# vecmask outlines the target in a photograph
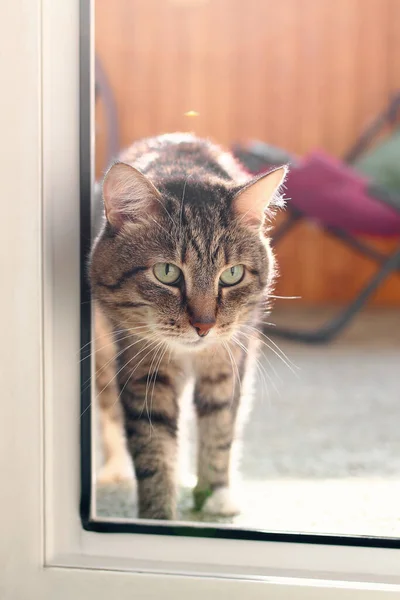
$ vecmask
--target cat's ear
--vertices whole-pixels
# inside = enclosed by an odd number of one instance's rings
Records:
[[[241,221],[253,227],[259,227],[263,224],[264,213],[271,201],[278,192],[280,187],[284,183],[288,170],[287,166],[282,166],[245,184],[236,194],[233,201],[233,207],[234,211]]]
[[[139,171],[130,165],[123,163],[115,163],[108,171],[105,176],[103,182],[103,195],[106,217],[111,226],[116,229],[120,229],[125,221],[138,221],[155,212],[160,205],[161,195],[155,186]]]

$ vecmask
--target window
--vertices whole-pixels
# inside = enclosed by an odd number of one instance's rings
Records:
[[[162,534],[150,524],[137,525],[135,533],[122,536],[126,524],[114,520],[110,522],[97,520],[98,532],[83,530],[78,509],[80,493],[80,424],[87,425],[79,407],[81,330],[80,323],[79,276],[81,263],[79,252],[79,186],[87,177],[87,99],[90,82],[82,61],[81,102],[78,101],[79,75],[78,39],[81,26],[81,55],[87,58],[89,6],[75,2],[62,4],[29,2],[25,5],[11,5],[3,40],[7,58],[12,52],[16,59],[5,63],[5,95],[20,117],[14,121],[4,119],[2,130],[10,158],[4,163],[5,196],[16,199],[4,208],[8,223],[18,223],[18,228],[4,228],[5,256],[10,256],[9,247],[17,248],[5,270],[11,293],[1,299],[6,312],[4,371],[7,375],[1,401],[4,412],[0,439],[5,441],[1,459],[7,474],[7,493],[0,499],[5,523],[1,544],[9,557],[2,579],[9,597],[42,597],[95,595],[105,597],[117,591],[120,598],[131,596],[133,587],[138,594],[157,597],[166,590],[176,596],[224,593],[236,596],[283,598],[291,597],[346,598],[352,595],[380,598],[398,591],[398,559],[397,540],[383,543],[381,539],[355,544],[353,539],[332,544],[326,539],[304,538],[272,533],[255,540],[228,527],[225,538],[199,536],[193,523]],[[79,174],[79,147],[78,124],[82,118],[81,170]],[[24,347],[24,372],[21,376],[21,347]],[[83,326],[87,326],[87,311],[83,308]],[[24,168],[14,159],[22,154]],[[88,233],[87,213],[82,218]],[[18,543],[18,553],[9,551]]]
[[[399,326],[397,309],[364,310],[335,338],[334,343],[310,344],[318,336],[333,334],[336,325],[313,332],[313,311],[322,319],[333,294],[345,304],[356,294],[363,280],[346,290],[346,271],[353,280],[364,266],[342,243],[361,244],[344,225],[335,229],[336,240],[332,238],[332,222],[320,215],[320,230],[309,229],[310,207],[301,208],[303,177],[319,177],[319,202],[340,213],[335,204],[345,193],[335,186],[347,184],[345,166],[326,155],[313,155],[315,143],[323,144],[326,152],[337,153],[334,144],[324,138],[322,121],[317,113],[314,118],[319,141],[304,143],[298,123],[288,138],[285,119],[294,117],[294,103],[277,104],[276,93],[297,85],[303,69],[332,69],[328,52],[334,41],[324,42],[323,14],[294,4],[280,9],[285,21],[285,35],[276,40],[262,29],[262,5],[246,7],[240,0],[231,5],[228,21],[223,1],[209,2],[154,2],[151,10],[143,3],[114,3],[113,9],[99,1],[95,6],[95,163],[95,173],[99,185],[111,159],[136,140],[173,131],[194,132],[227,146],[250,173],[266,171],[273,165],[289,162],[287,219],[278,213],[272,241],[301,220],[300,226],[275,247],[282,274],[270,299],[275,305],[270,315],[263,308],[258,326],[262,350],[254,364],[256,373],[253,405],[243,427],[238,421],[233,439],[242,437],[239,492],[243,504],[241,514],[217,516],[193,510],[192,492],[196,477],[196,426],[190,397],[180,402],[182,427],[181,453],[188,464],[181,468],[180,500],[175,524],[157,523],[159,533],[186,532],[189,522],[197,535],[266,539],[283,539],[293,531],[297,541],[324,540],[339,543],[395,545],[399,527],[395,498],[398,487],[397,380],[398,345],[392,333]],[[149,344],[148,323],[160,317],[142,297],[148,290],[125,281],[125,290],[98,293],[92,321],[95,325],[91,346],[88,327],[83,328],[83,418],[87,422],[83,440],[83,458],[86,471],[90,446],[89,421],[92,417],[92,477],[84,475],[84,504],[90,527],[105,526],[133,531],[154,531],[155,523],[137,523],[138,510],[127,440],[123,440],[123,399],[145,364],[150,369],[145,386],[138,382],[140,416],[151,422],[151,407],[157,399],[157,368],[171,369],[158,346],[144,346],[137,325]],[[246,346],[256,333],[253,322],[239,331],[229,350],[245,354]],[[185,210],[184,199],[198,184],[175,175],[179,208]],[[100,184],[94,191],[92,209],[95,234],[101,229],[102,198]],[[284,74],[281,82],[266,58],[259,59],[273,49],[281,64],[298,69]],[[295,57],[295,35],[303,47],[320,47],[322,55],[314,62],[305,56]],[[321,92],[320,109],[342,124],[343,112],[336,111],[335,99],[329,105],[326,92]],[[135,164],[146,172],[146,160],[155,160],[153,151],[143,149]],[[395,302],[398,287],[381,290],[385,302]],[[313,18],[320,24],[312,40],[307,39],[307,27]],[[85,286],[83,324],[89,323],[89,294]],[[243,83],[258,92],[254,98],[236,93]],[[173,200],[164,224],[158,230],[174,226]],[[365,163],[366,142],[351,164]],[[302,89],[297,101],[306,108],[310,96]],[[157,446],[157,426],[149,425],[149,436]],[[354,309],[337,309],[342,323]],[[342,43],[351,44],[351,31],[341,32]],[[321,297],[320,306],[306,310],[318,293]],[[354,135],[343,132],[341,144],[353,142]],[[323,246],[324,262],[315,256],[318,245]],[[212,72],[226,72],[226,78],[215,79]],[[248,43],[252,31],[258,32],[253,44]],[[137,333],[128,333],[126,318]],[[108,258],[108,264],[118,263],[118,256]],[[114,312],[110,305],[117,298],[119,306]],[[352,199],[355,193],[350,186],[346,193]],[[364,24],[363,33],[368,40],[369,28]],[[306,156],[299,160],[290,149]],[[307,286],[307,272],[315,273]],[[154,343],[164,344],[161,333]],[[294,329],[281,329],[292,321]],[[86,241],[89,223],[84,220]],[[400,102],[392,101],[392,113]],[[152,220],[155,235],[159,224]],[[83,182],[86,196],[90,184]],[[125,382],[125,364],[130,374]],[[182,50],[186,61],[178,61]],[[330,254],[336,254],[336,268]],[[109,269],[109,279],[117,276]],[[121,314],[121,301],[127,314]]]

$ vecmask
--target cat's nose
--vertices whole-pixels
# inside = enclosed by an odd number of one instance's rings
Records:
[[[207,321],[203,322],[195,321],[190,320],[191,325],[195,328],[197,332],[200,337],[205,337],[209,332],[215,325],[215,321]]]

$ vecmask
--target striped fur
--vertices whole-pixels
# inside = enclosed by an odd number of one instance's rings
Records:
[[[119,169],[116,187],[111,176],[105,178],[104,191],[107,218],[94,244],[90,264],[91,285],[96,302],[96,322],[104,326],[106,320],[113,332],[112,357],[99,357],[97,387],[102,410],[117,424],[124,425],[127,447],[132,458],[138,485],[139,516],[143,518],[172,519],[176,517],[176,498],[177,438],[179,422],[179,399],[188,377],[195,376],[194,401],[197,413],[199,434],[198,481],[194,494],[196,507],[227,513],[234,511],[232,502],[211,502],[212,497],[227,498],[231,480],[231,452],[237,438],[237,415],[241,400],[240,379],[244,378],[257,343],[255,332],[263,301],[271,288],[275,272],[273,256],[268,243],[263,209],[257,223],[253,209],[271,184],[251,182],[230,154],[207,141],[185,134],[174,134],[137,142],[120,156],[120,160],[138,170]],[[175,287],[166,286],[155,278],[151,267],[158,262],[174,263],[183,271],[182,281]],[[218,282],[221,273],[228,266],[245,264],[245,277],[237,286],[221,287]],[[208,335],[202,339],[190,323],[216,321]],[[124,443],[122,431],[115,449],[122,461]],[[261,201],[265,207],[271,198],[265,197]],[[282,182],[282,174],[275,181]]]

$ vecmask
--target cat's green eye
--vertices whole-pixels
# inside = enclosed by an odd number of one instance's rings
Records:
[[[178,282],[181,278],[182,272],[177,266],[171,263],[156,263],[153,268],[154,275],[159,281],[167,285],[172,285]]]
[[[232,286],[237,284],[243,279],[245,270],[243,265],[237,265],[230,267],[221,273],[220,277],[220,283],[224,286]]]

